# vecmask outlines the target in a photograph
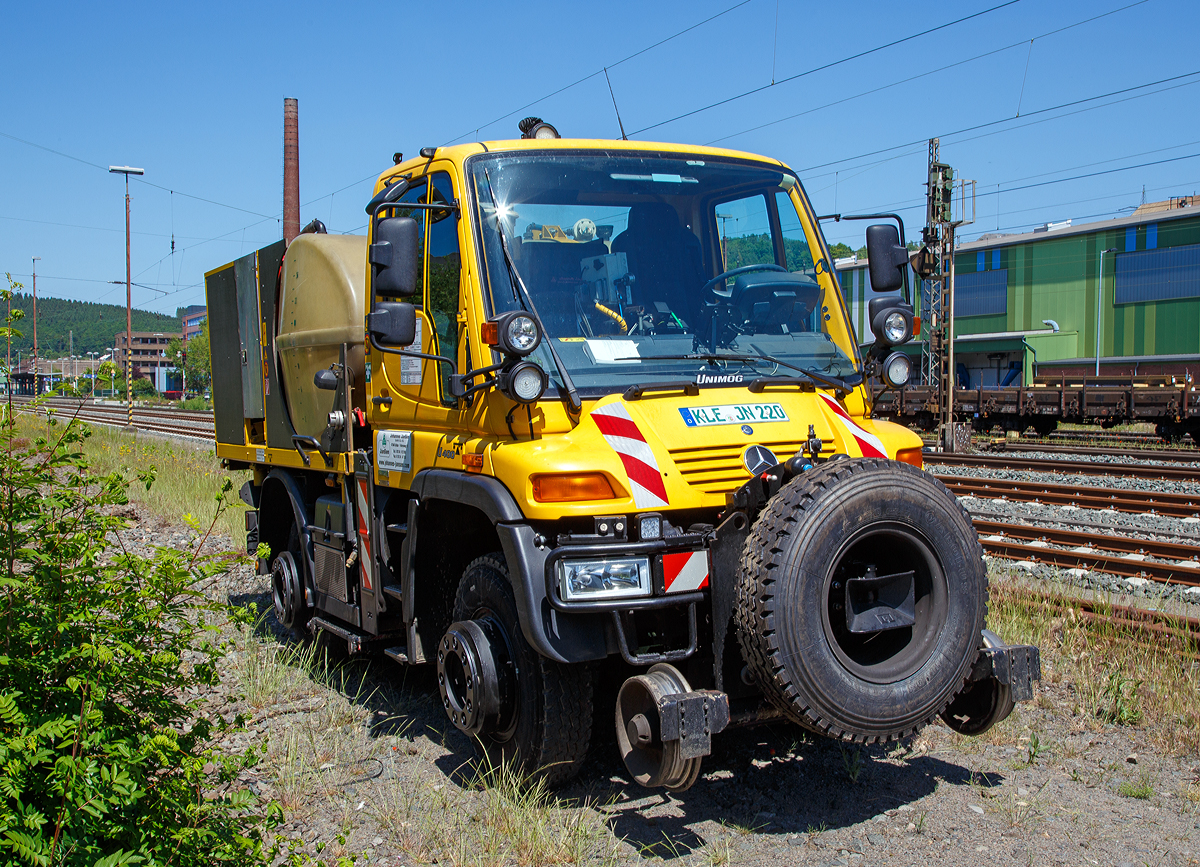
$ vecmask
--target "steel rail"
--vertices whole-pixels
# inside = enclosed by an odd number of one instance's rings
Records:
[[[1033,502],[1053,505],[1112,510],[1137,514],[1154,514],[1175,517],[1200,517],[1200,496],[1183,494],[1156,493],[1087,486],[1058,485],[1043,483],[977,478],[940,474],[934,475],[957,496],[974,496],[986,499],[1006,499],[1018,502]]]
[[[1183,448],[1166,450],[1156,449],[1127,449],[1104,447],[1076,446],[1057,445],[1053,443],[1040,444],[1023,442],[1004,442],[992,445],[988,448],[998,452],[1043,452],[1059,454],[1097,455],[1129,457],[1135,457],[1140,460],[1151,460],[1171,462],[1200,462],[1200,448]]]
[[[963,454],[927,453],[924,457],[925,465],[960,466],[996,468],[1024,471],[1123,477],[1154,480],[1200,481],[1200,468],[1149,464],[1123,464],[1042,458],[1028,458],[998,454]]]

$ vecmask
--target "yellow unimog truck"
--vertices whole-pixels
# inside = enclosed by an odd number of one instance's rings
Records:
[[[266,543],[276,619],[287,629],[322,632],[405,665],[433,664],[448,718],[490,756],[558,782],[575,774],[587,751],[595,713],[614,714],[619,749],[632,777],[642,785],[684,789],[695,781],[714,734],[741,725],[784,719],[821,735],[868,744],[908,736],[939,716],[956,731],[979,734],[1029,698],[1040,667],[1036,648],[1007,646],[984,628],[988,587],[981,549],[969,518],[943,486],[922,470],[921,440],[907,429],[871,418],[872,378],[897,388],[909,378],[908,358],[896,349],[914,333],[901,226],[869,226],[872,337],[860,351],[814,212],[795,173],[777,160],[722,149],[642,142],[558,139],[546,123],[523,139],[424,149],[378,177],[366,237],[331,235],[315,220],[291,244],[277,243],[206,274],[217,453],[230,467],[254,470],[245,488],[249,550]],[[594,707],[599,676],[622,683],[612,709]]]

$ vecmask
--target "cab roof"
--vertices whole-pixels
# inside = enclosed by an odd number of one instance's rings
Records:
[[[682,154],[750,160],[791,170],[785,164],[775,159],[743,151],[688,144],[606,139],[560,139],[517,139],[469,143],[436,148],[433,158],[419,157],[411,158],[383,172],[378,178],[374,188],[376,193],[384,188],[391,179],[423,167],[432,159],[452,161],[461,165],[468,157],[482,153],[570,150],[590,150],[615,154],[633,154],[644,152]]]

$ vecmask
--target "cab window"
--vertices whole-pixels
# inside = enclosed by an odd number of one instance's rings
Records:
[[[460,293],[461,260],[458,230],[458,211],[451,209],[444,210],[428,209],[427,235],[428,239],[428,291],[426,311],[433,324],[435,347],[428,351],[457,360],[458,320]],[[430,177],[428,202],[452,202],[455,198],[450,177],[447,173],[437,172]],[[438,364],[441,374],[443,396],[448,395],[450,370],[447,365]]]

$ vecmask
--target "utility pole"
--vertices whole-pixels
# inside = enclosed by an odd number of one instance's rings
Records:
[[[38,395],[38,347],[37,324],[37,303],[36,280],[36,264],[41,258],[36,256],[32,258],[32,284],[33,306],[33,361],[34,383],[34,394]]]
[[[129,186],[129,174],[144,175],[144,169],[125,166],[109,166],[110,173],[119,173],[125,175],[126,249],[127,279],[127,323],[125,361],[126,374],[127,424],[128,429],[133,429],[132,366],[131,287],[130,205]]]

